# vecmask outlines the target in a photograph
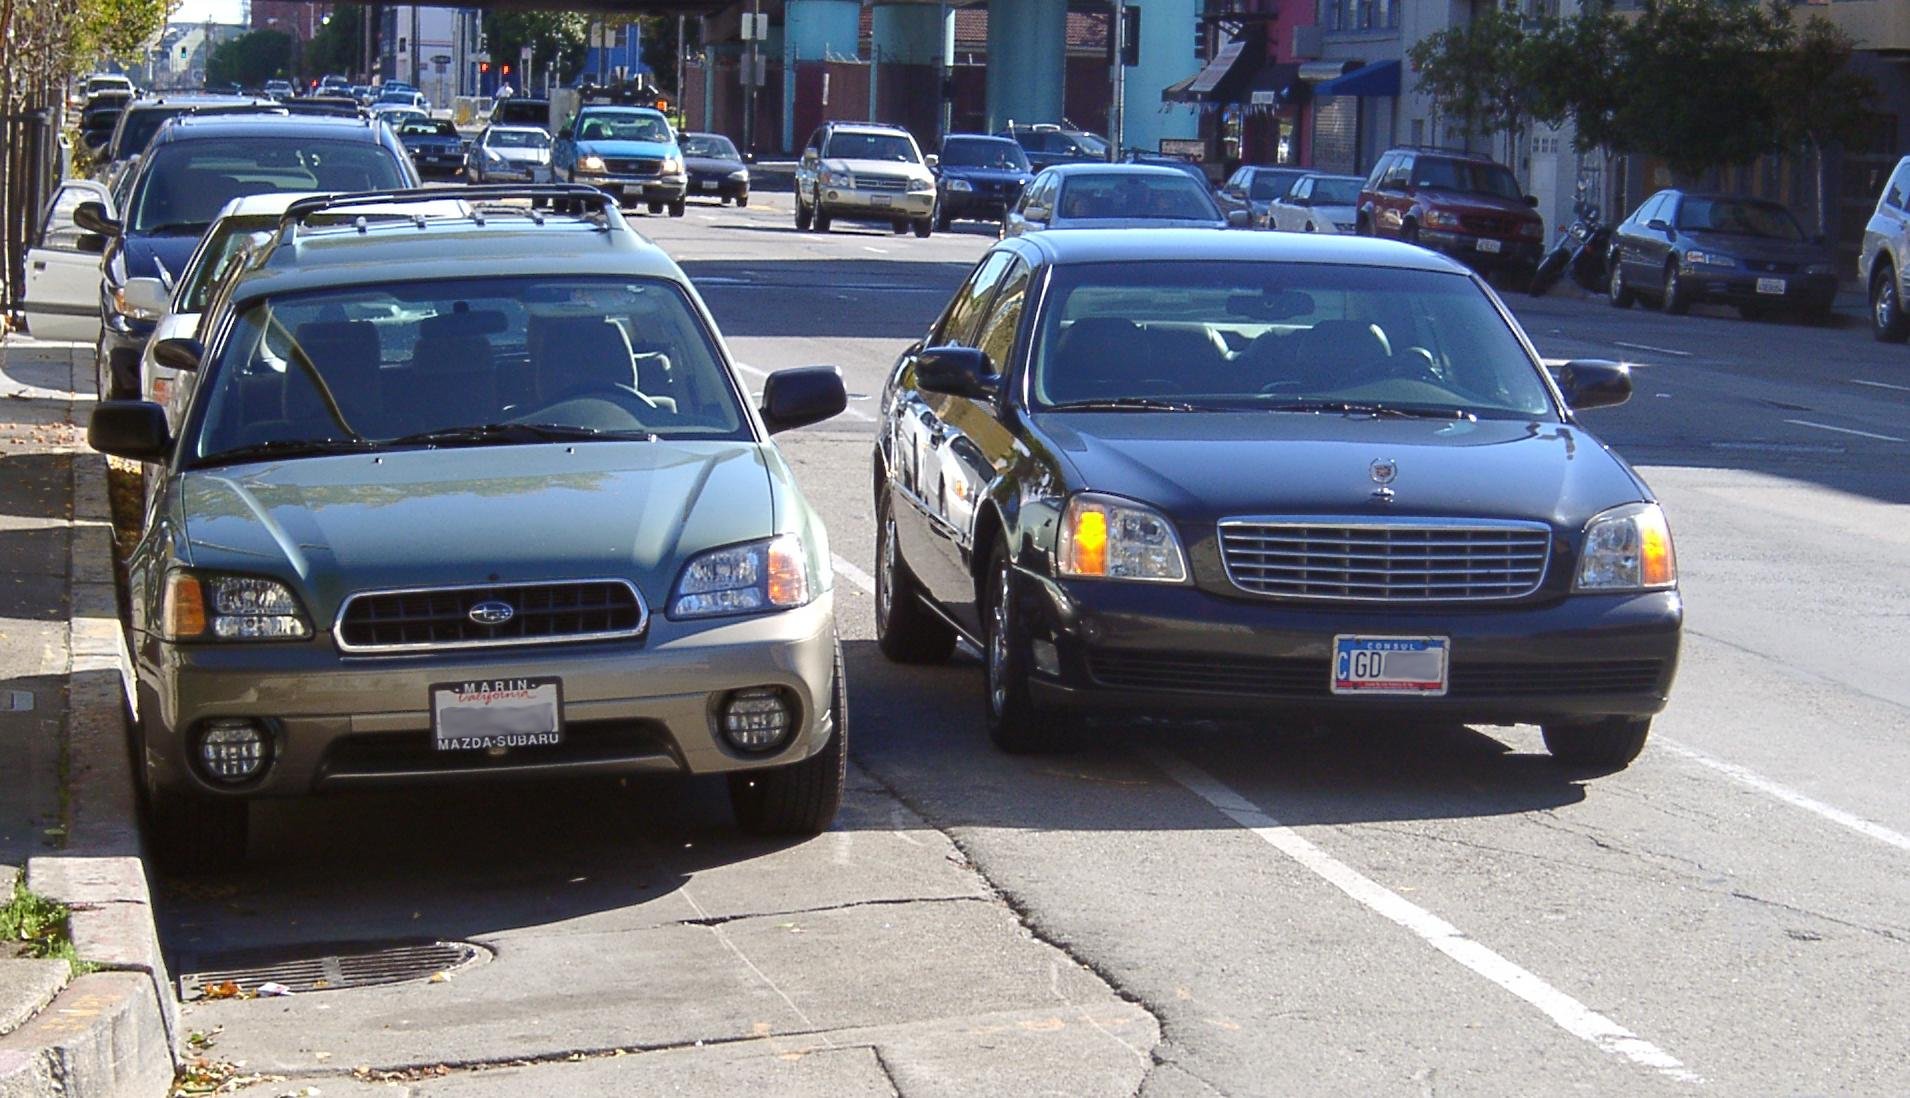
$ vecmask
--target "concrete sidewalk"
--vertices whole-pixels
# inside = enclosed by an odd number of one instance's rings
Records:
[[[125,731],[127,663],[115,595],[105,461],[84,446],[84,417],[90,405],[92,347],[9,337],[0,348],[0,887],[8,898],[21,871],[31,891],[69,906],[72,937],[86,973],[73,977],[64,961],[23,960],[0,946],[0,1098],[57,1093],[66,1097],[164,1094],[175,1068],[169,1019],[175,1013],[159,951],[142,861]]]

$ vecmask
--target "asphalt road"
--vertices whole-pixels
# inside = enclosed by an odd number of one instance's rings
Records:
[[[1683,669],[1645,755],[1625,773],[1586,782],[1565,776],[1527,727],[1388,729],[1325,737],[1285,725],[1108,727],[1068,755],[1015,759],[992,751],[980,727],[980,669],[969,655],[934,670],[886,665],[871,642],[869,456],[880,380],[993,237],[978,230],[918,240],[871,229],[795,234],[784,196],[760,196],[747,211],[694,205],[688,218],[639,221],[696,279],[749,375],[816,362],[841,365],[853,394],[848,414],[781,443],[831,530],[850,680],[854,793],[836,830],[808,844],[767,844],[731,834],[719,784],[656,781],[621,787],[524,787],[274,805],[260,813],[254,865],[237,873],[161,882],[162,932],[177,974],[436,937],[481,944],[480,961],[435,981],[186,1006],[186,1025],[216,1034],[212,1054],[344,1094],[360,1065],[424,1094],[588,1093],[1219,1094],[1910,1094],[1910,675],[1910,348],[1877,346],[1854,313],[1832,328],[1615,309],[1569,291],[1512,303],[1545,357],[1619,357],[1639,365],[1637,398],[1590,421],[1655,486],[1674,524],[1689,615]]]

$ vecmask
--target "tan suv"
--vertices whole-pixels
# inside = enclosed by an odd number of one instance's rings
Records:
[[[936,197],[933,156],[925,159],[910,132],[900,126],[877,123],[826,123],[810,135],[796,167],[796,225],[799,231],[828,231],[834,218],[889,222],[897,235],[913,227],[917,237],[931,236]]]
[[[1903,342],[1910,334],[1910,319],[1906,319],[1903,302],[1905,289],[1910,283],[1905,273],[1910,270],[1910,155],[1899,161],[1880,195],[1876,208],[1865,227],[1858,272],[1868,293],[1873,334],[1881,342]]]

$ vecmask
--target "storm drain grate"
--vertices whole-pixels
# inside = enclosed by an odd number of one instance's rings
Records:
[[[181,996],[187,1000],[207,997],[206,989],[232,985],[240,995],[251,995],[267,983],[277,984],[295,993],[367,987],[425,979],[474,962],[484,951],[471,943],[441,941],[278,960],[262,963],[215,967],[181,976]]]

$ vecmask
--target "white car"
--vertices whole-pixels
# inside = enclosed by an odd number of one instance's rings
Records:
[[[29,334],[38,339],[93,343],[99,338],[101,263],[106,240],[79,227],[72,218],[82,203],[101,202],[108,217],[115,216],[116,204],[106,184],[91,180],[67,179],[59,185],[46,207],[38,227],[37,242],[27,253],[23,308]]]
[[[1358,176],[1310,174],[1294,182],[1286,194],[1271,201],[1268,206],[1267,227],[1276,230],[1348,235],[1356,234],[1356,202],[1365,179]]]
[[[546,130],[532,126],[494,125],[487,127],[472,144],[466,163],[467,180],[474,184],[521,181],[550,182],[552,178],[550,161],[552,141]]]

